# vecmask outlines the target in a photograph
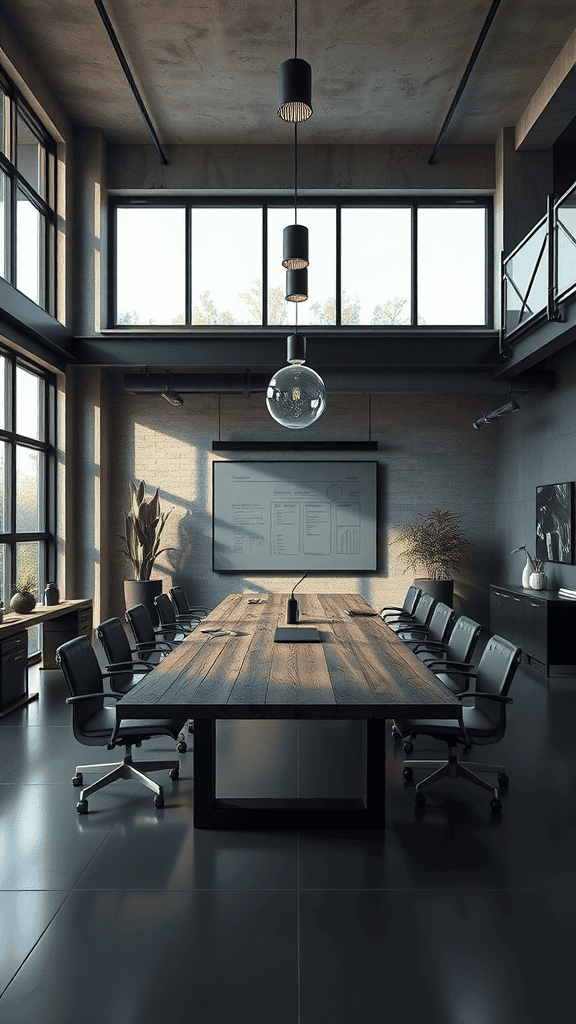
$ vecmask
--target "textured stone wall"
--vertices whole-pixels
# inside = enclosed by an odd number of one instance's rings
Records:
[[[314,577],[303,582],[301,591],[360,592],[374,607],[401,602],[412,575],[404,575],[392,542],[396,527],[439,505],[461,514],[464,531],[471,543],[470,558],[456,585],[456,607],[487,622],[487,595],[492,576],[494,521],[493,489],[495,432],[472,430],[471,421],[493,406],[493,396],[420,396],[390,395],[370,396],[329,395],[326,412],[318,423],[306,432],[307,439],[344,440],[372,438],[380,443],[378,453],[308,452],[293,456],[288,453],[233,453],[232,459],[377,459],[379,467],[378,571],[374,574]],[[159,557],[153,575],[163,578],[165,592],[174,582],[184,586],[192,603],[213,606],[228,593],[248,589],[286,593],[300,574],[217,574],[212,571],[211,470],[213,459],[224,455],[211,453],[212,439],[293,440],[268,416],[262,395],[242,396],[187,395],[181,408],[170,407],[161,397],[136,397],[123,392],[120,373],[109,371],[107,405],[108,487],[109,593],[101,605],[111,614],[123,614],[123,580],[128,577],[128,564],[122,553],[122,508],[127,506],[129,479],[144,479],[150,490],[158,486],[164,509],[173,507],[164,536],[167,550]]]

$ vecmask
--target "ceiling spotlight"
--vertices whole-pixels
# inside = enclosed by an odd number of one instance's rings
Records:
[[[162,392],[162,396],[167,402],[173,406],[177,407],[183,405],[183,400],[178,393],[171,390],[166,391]]]
[[[473,428],[478,430],[481,426],[490,424],[493,420],[502,416],[510,412],[518,411],[520,407],[515,399],[513,399],[504,405],[483,415],[483,416],[473,422]]]
[[[179,394],[171,388],[171,373],[166,371],[166,382],[164,391],[161,393],[163,398],[171,405],[177,407],[183,405],[183,401]]]

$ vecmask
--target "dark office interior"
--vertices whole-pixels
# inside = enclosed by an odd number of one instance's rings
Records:
[[[386,728],[384,828],[194,828],[194,733],[181,753],[166,735],[145,742],[145,757],[180,759],[180,778],[163,782],[165,805],[156,808],[147,789],[124,779],[90,796],[89,813],[77,813],[72,777],[78,764],[118,761],[118,751],[79,745],[55,648],[65,636],[54,617],[24,631],[28,667],[25,697],[9,692],[8,660],[25,657],[11,633],[1,636],[2,680],[0,715],[0,1019],[53,1024],[220,1024],[235,1017],[263,1024],[380,1024],[390,1016],[450,1024],[537,1024],[571,1006],[574,947],[576,824],[572,735],[576,710],[574,489],[576,478],[576,16],[567,0],[391,1],[341,0],[194,3],[183,0],[0,0],[0,595],[9,627],[13,592],[29,579],[39,607],[50,606],[49,582],[75,607],[68,634],[87,633],[102,667],[106,665],[95,626],[126,611],[124,581],[131,579],[122,538],[131,482],[142,482],[168,515],[153,573],[165,593],[182,586],[191,605],[211,611],[229,595],[288,595],[310,565],[294,560],[259,561],[249,540],[236,545],[230,570],[215,559],[214,463],[377,463],[373,564],[344,562],[309,571],[296,594],[353,595],[375,610],[401,606],[414,576],[402,559],[398,531],[437,508],[457,515],[468,546],[454,581],[452,607],[483,626],[473,663],[496,632],[524,652],[510,689],[505,736],[472,759],[503,764],[510,783],[500,788],[501,813],[491,813],[489,793],[458,778],[444,778],[426,792],[426,808],[416,807],[401,740]],[[366,755],[361,721],[231,720],[218,722],[218,788],[231,796],[350,797],[361,784]],[[305,362],[325,383],[326,409],[306,429],[289,429],[269,412],[268,381],[288,362],[287,337],[306,335]],[[295,57],[311,65],[313,112],[296,126],[277,114],[279,66]],[[296,272],[282,269],[283,228],[296,222],[310,229],[306,301],[286,301]],[[444,741],[422,735],[414,740],[414,757],[443,758]],[[526,587],[526,551],[544,561],[542,589]],[[555,541],[544,515],[561,501],[565,528]],[[338,554],[357,543],[346,519]]]

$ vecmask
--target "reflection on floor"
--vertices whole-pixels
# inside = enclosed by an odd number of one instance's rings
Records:
[[[491,818],[488,793],[455,779],[428,790],[425,813],[414,812],[413,788],[402,783],[402,747],[388,734],[387,825],[380,833],[195,832],[190,824],[193,799],[192,753],[181,754],[181,780],[164,779],[166,807],[156,811],[148,790],[123,781],[91,797],[89,815],[76,815],[77,792],[70,782],[76,763],[115,759],[116,752],[82,747],[73,739],[60,672],[39,672],[40,700],[0,720],[0,1020],[15,1024],[223,1024],[238,1019],[260,1024],[380,1024],[387,1019],[445,1024],[541,1024],[573,1003],[576,836],[575,746],[576,678],[546,680],[534,667],[522,666],[513,685],[507,735],[498,747],[473,750],[472,759],[503,762],[511,779],[500,820]],[[234,767],[232,758],[261,750],[266,786],[306,786],[313,776],[339,792],[357,772],[362,747],[347,729],[274,733],[257,726],[243,736],[226,729],[221,734],[222,785],[228,791],[255,778],[254,766]],[[147,752],[165,755],[169,740],[146,743]],[[431,749],[419,740],[414,752]]]

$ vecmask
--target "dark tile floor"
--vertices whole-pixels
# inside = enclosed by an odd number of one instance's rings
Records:
[[[0,1015],[5,1024],[216,1024],[242,1019],[254,1024],[376,1024],[389,1020],[443,1024],[540,1024],[573,1006],[576,901],[575,678],[545,680],[533,667],[522,666],[513,685],[507,735],[499,746],[473,752],[473,759],[504,762],[511,779],[500,820],[491,818],[488,793],[455,779],[428,791],[425,813],[415,813],[412,788],[402,783],[402,747],[388,733],[387,824],[381,833],[195,832],[190,822],[193,799],[192,753],[181,755],[181,781],[164,780],[166,808],[155,811],[149,791],[123,781],[91,797],[89,815],[76,815],[77,791],[69,784],[76,763],[115,759],[117,752],[81,747],[72,736],[63,680],[58,672],[37,672],[41,699],[0,720]],[[257,785],[258,752],[265,767],[261,793],[293,792],[295,787],[347,792],[362,763],[358,734],[344,726],[279,730],[274,724],[221,732],[222,793]],[[171,743],[161,738],[145,746],[164,757]]]

